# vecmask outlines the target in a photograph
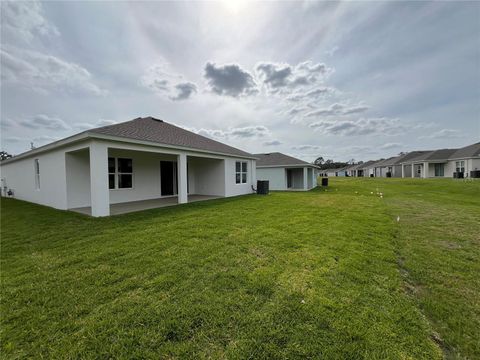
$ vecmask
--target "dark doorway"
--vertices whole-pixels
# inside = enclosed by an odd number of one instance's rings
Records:
[[[160,161],[160,170],[161,192],[161,196],[166,196],[173,195],[177,194],[178,190],[177,183],[177,163],[172,161]]]
[[[287,169],[287,188],[292,188],[292,171],[291,169]]]

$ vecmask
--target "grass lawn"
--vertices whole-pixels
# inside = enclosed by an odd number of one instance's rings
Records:
[[[92,218],[73,213],[59,211],[11,199],[3,199],[1,206],[1,358],[197,358],[259,359],[274,358],[381,359],[479,359],[480,352],[480,182],[468,183],[453,180],[345,179],[333,178],[327,191],[318,189],[305,193],[296,192],[215,200],[106,218]]]

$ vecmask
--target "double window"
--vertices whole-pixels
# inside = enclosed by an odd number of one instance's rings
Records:
[[[35,183],[35,187],[38,191],[40,188],[40,170],[39,159],[35,159],[34,161],[34,165]]]
[[[236,164],[236,184],[246,184],[247,182],[247,162],[237,161]]]
[[[132,159],[124,158],[117,158],[109,157],[108,160],[109,184],[109,189],[128,189],[133,187],[133,166]]]
[[[465,171],[465,162],[463,161],[456,161],[456,172],[459,173],[459,172],[464,173]]]

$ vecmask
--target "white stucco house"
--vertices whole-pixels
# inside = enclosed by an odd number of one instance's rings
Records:
[[[2,194],[9,191],[15,198],[64,210],[73,210],[96,216],[104,216],[136,210],[219,197],[227,197],[252,193],[256,178],[256,159],[252,154],[202,136],[155,118],[146,117],[85,131],[75,135],[26,152],[1,162],[0,167]]]
[[[410,153],[413,156],[401,159],[402,173],[402,177],[423,178],[461,177],[463,178],[476,177],[480,167],[480,142],[458,149],[443,149],[431,151],[418,151]]]
[[[256,172],[257,180],[268,180],[270,190],[309,190],[317,186],[317,177],[319,174],[319,170],[317,166],[304,161],[278,152],[253,155],[257,158],[256,164],[257,168]]]

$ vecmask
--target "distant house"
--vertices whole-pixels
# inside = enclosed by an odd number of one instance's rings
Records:
[[[256,179],[256,161],[252,154],[202,136],[152,117],[146,117],[108,126],[92,129],[29,151],[1,162],[2,191],[9,188],[16,198],[64,210],[69,209],[97,216],[105,216],[130,210],[184,203],[215,197],[226,197],[251,193]]]
[[[335,169],[335,176],[340,177],[344,177],[348,176],[348,173],[347,168],[349,167],[342,167],[344,168]]]
[[[304,161],[278,152],[271,153],[253,154],[257,158],[256,167],[256,174],[257,180],[268,180],[270,189],[273,190],[309,190],[317,186],[317,176],[321,173],[317,166]]]
[[[480,170],[480,143],[476,143],[459,149],[443,149],[431,151],[419,151],[410,153],[411,157],[402,159],[401,162],[403,177],[424,178],[447,177],[471,177],[471,171]]]

